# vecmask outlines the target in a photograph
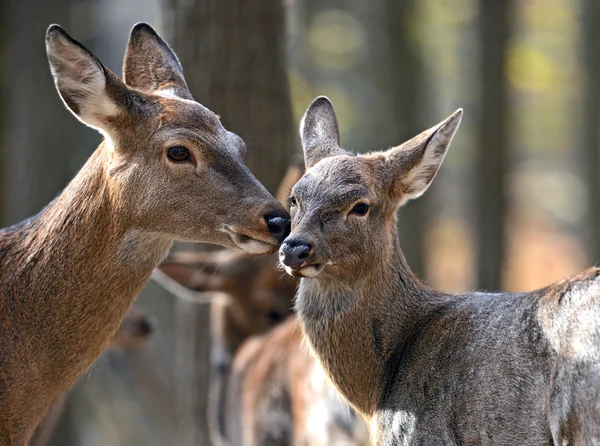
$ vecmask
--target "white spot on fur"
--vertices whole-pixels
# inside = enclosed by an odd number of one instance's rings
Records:
[[[175,90],[171,88],[167,88],[155,91],[154,94],[168,99],[180,101],[192,105],[199,106],[208,111],[211,111],[205,107],[201,104],[193,100],[188,99],[179,97],[175,94]]]
[[[166,88],[164,89],[158,90],[153,93],[157,95],[168,99],[169,99],[186,102],[189,103],[196,103],[195,101],[183,98],[175,94],[175,90],[171,88]]]

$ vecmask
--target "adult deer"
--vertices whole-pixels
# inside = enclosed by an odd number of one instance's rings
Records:
[[[142,347],[148,340],[152,334],[153,330],[152,325],[143,311],[139,307],[133,306],[124,318],[121,324],[116,332],[109,342],[107,348],[120,350],[133,351]],[[27,446],[44,446],[48,444],[60,419],[65,407],[67,395],[63,395],[53,404],[35,430]]]
[[[239,137],[223,128],[217,116],[191,98],[178,59],[167,44],[146,24],[137,24],[132,30],[125,58],[123,82],[57,25],[50,26],[46,36],[47,52],[56,87],[66,106],[79,120],[103,133],[103,141],[65,190],[38,215],[0,233],[1,268],[0,333],[2,344],[0,355],[0,445],[23,445],[53,402],[70,387],[102,351],[154,269],[166,255],[174,239],[211,242],[256,253],[273,252],[289,230],[286,210],[268,193],[243,164],[245,145]]]
[[[422,195],[434,177],[461,120],[462,110],[397,148],[354,157],[341,148],[337,122],[331,102],[322,97],[315,100],[305,114],[300,131],[308,171],[294,187],[291,199],[292,231],[280,248],[280,258],[287,272],[301,278],[296,306],[309,345],[339,390],[370,423],[372,442],[377,445],[439,445],[464,444],[509,445],[585,445],[600,444],[600,272],[597,268],[533,292],[516,294],[468,293],[454,296],[426,287],[413,276],[401,252],[396,231],[396,210],[408,200]]]

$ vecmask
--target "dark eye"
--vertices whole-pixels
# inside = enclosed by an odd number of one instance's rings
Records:
[[[365,203],[358,203],[353,208],[352,207],[351,214],[355,214],[359,216],[364,216],[368,213],[369,209],[369,205]]]
[[[188,149],[182,146],[175,146],[167,149],[167,157],[172,161],[177,162],[181,162],[186,161],[190,159],[190,155]]]
[[[297,202],[294,196],[290,196],[288,200],[289,203],[291,207],[295,207],[297,204]]]

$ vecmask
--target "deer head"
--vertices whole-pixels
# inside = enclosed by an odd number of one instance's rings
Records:
[[[180,240],[205,241],[254,253],[274,252],[289,231],[288,213],[265,189],[243,164],[246,147],[242,139],[222,126],[217,115],[193,100],[184,78],[182,68],[176,56],[164,40],[147,24],[138,24],[132,29],[125,58],[123,82],[102,64],[93,54],[55,24],[47,30],[47,52],[56,87],[66,107],[82,122],[104,134],[104,142],[99,149],[105,159],[107,191],[125,226],[143,231],[167,235]]]
[[[280,251],[280,260],[288,273],[295,276],[343,279],[344,283],[352,283],[362,277],[383,259],[389,259],[394,247],[395,213],[402,204],[421,195],[428,187],[435,176],[461,120],[462,110],[457,111],[444,121],[403,144],[385,151],[354,156],[341,148],[337,121],[333,107],[327,98],[319,97],[309,107],[302,121],[300,130],[307,172],[293,188],[291,198],[292,232],[282,245]]]

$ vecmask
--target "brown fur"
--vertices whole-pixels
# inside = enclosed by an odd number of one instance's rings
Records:
[[[531,293],[512,294],[470,293],[455,296],[428,288],[413,276],[401,252],[396,231],[396,211],[401,204],[422,194],[433,180],[460,122],[461,111],[399,147],[355,157],[342,150],[332,105],[326,98],[318,98],[308,109],[301,132],[308,171],[293,188],[292,231],[280,248],[280,258],[288,273],[302,277],[295,305],[308,343],[338,389],[370,423],[373,442],[377,445],[447,445],[470,444],[587,445],[600,443],[600,269],[596,268]]]
[[[107,347],[109,349],[117,349],[130,351],[141,348],[148,340],[152,333],[152,325],[143,311],[139,307],[133,306],[129,311],[123,320],[117,331],[111,339]],[[64,410],[67,395],[63,395],[53,404],[37,427],[28,444],[30,446],[44,446],[48,444]]]
[[[242,163],[244,145],[240,138],[224,129],[214,114],[182,93],[182,71],[173,53],[148,25],[140,24],[133,28],[125,62],[126,82],[136,88],[126,85],[105,67],[86,49],[55,25],[48,29],[46,41],[51,70],[59,93],[67,107],[83,122],[105,134],[105,140],[59,197],[38,215],[0,233],[0,257],[2,276],[0,295],[0,333],[3,347],[0,351],[0,445],[24,445],[52,403],[70,387],[102,352],[137,295],[176,239],[211,242],[259,253],[275,251],[285,227],[275,237],[266,221],[276,216],[285,222],[286,212],[264,189]],[[168,147],[187,146],[190,156],[185,162],[174,162],[166,157]],[[152,90],[166,85],[173,88],[163,91]]]

